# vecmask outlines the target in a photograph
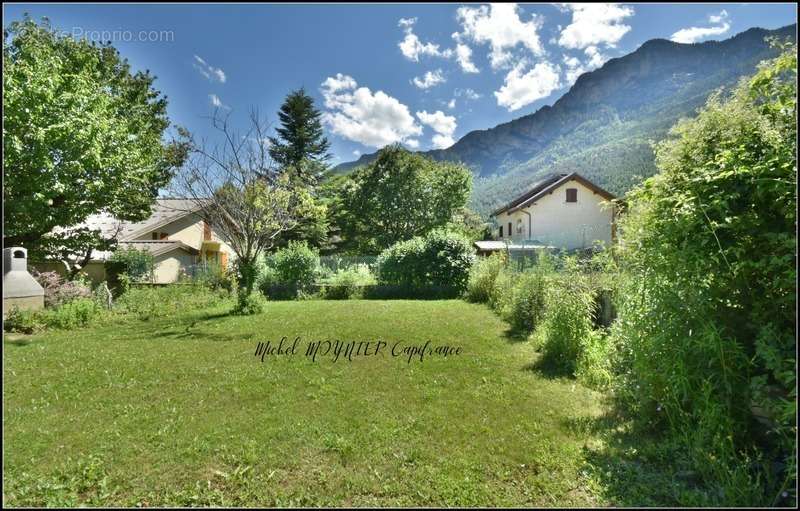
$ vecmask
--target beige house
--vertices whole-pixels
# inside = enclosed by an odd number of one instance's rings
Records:
[[[614,196],[576,173],[551,175],[539,182],[530,190],[492,213],[496,223],[495,242],[478,242],[478,249],[487,252],[506,246],[543,246],[571,250],[591,248],[599,242],[608,247],[615,238],[615,208],[611,201]]]
[[[141,222],[134,223],[121,221],[107,214],[99,214],[90,216],[83,226],[99,230],[108,239],[116,239],[118,248],[132,248],[149,251],[153,255],[155,263],[154,283],[163,284],[174,282],[183,274],[190,275],[201,262],[213,262],[219,264],[224,268],[235,256],[233,250],[215,230],[196,214],[197,208],[193,200],[165,198],[156,200],[149,218]],[[106,280],[105,263],[113,253],[109,251],[94,251],[89,262],[81,271],[95,282]],[[60,270],[58,263],[39,263],[34,265],[41,270]]]

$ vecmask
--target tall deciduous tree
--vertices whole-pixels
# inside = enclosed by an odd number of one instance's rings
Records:
[[[315,107],[313,98],[308,95],[302,87],[287,96],[278,113],[281,126],[275,129],[279,137],[270,137],[270,155],[277,164],[294,178],[299,178],[306,186],[315,186],[326,167],[325,163],[329,156],[328,151],[330,144],[324,134],[321,122],[321,114]]]
[[[341,210],[339,220],[343,235],[355,249],[367,253],[377,253],[397,242],[425,234],[448,223],[456,212],[463,208],[469,197],[472,185],[472,174],[464,165],[448,162],[437,162],[418,154],[412,153],[396,145],[383,148],[372,163],[355,171],[352,178],[342,188]]]
[[[5,29],[3,47],[4,241],[5,245],[24,245],[36,256],[64,257],[77,256],[86,261],[93,248],[107,248],[108,243],[98,232],[83,228],[68,228],[83,223],[90,214],[105,212],[123,220],[138,221],[146,218],[159,189],[167,184],[175,168],[181,164],[185,156],[185,146],[164,140],[169,124],[166,97],[153,87],[155,77],[146,72],[134,72],[116,49],[107,44],[98,45],[57,33],[45,18],[41,24],[27,18]]]

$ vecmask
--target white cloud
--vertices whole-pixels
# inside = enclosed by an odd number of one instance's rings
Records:
[[[574,83],[581,74],[595,69],[603,65],[607,59],[599,50],[596,46],[589,46],[583,51],[587,58],[586,62],[582,62],[577,57],[564,55],[563,62],[566,67],[565,79],[568,84]]]
[[[709,22],[713,24],[718,24],[723,22],[728,19],[728,14],[726,10],[723,9],[718,15],[710,15],[709,18]]]
[[[596,46],[602,44],[612,47],[627,33],[631,30],[630,26],[623,23],[626,18],[634,15],[634,10],[630,7],[617,4],[607,4],[596,3],[592,4],[566,4],[566,8],[572,11],[572,22],[561,33],[558,41],[561,46],[573,49],[583,49],[589,46]]]
[[[521,61],[505,76],[505,83],[500,89],[494,93],[500,106],[506,107],[509,112],[517,110],[539,99],[549,96],[552,92],[560,87],[560,82],[559,78],[560,68],[548,62],[541,62],[537,64],[526,73],[522,73],[527,65],[527,61]]]
[[[413,31],[413,27],[418,18],[401,18],[398,23],[399,27],[403,28],[405,35],[404,39],[398,43],[398,46],[405,57],[415,62],[419,61],[420,56],[426,56],[447,58],[451,57],[453,53],[451,49],[440,50],[439,45],[432,43],[422,43],[418,36]]]
[[[419,148],[419,141],[415,139],[409,139],[404,142],[406,146],[412,149],[416,149]]]
[[[461,42],[457,43],[455,52],[457,61],[461,67],[462,71],[466,73],[479,73],[479,69],[477,67],[472,61],[472,49],[467,45]]]
[[[448,108],[450,109],[454,109],[456,105],[456,101],[455,98],[452,98],[447,104]]]
[[[430,127],[434,130],[435,134],[432,138],[432,143],[434,148],[441,149],[447,148],[455,143],[453,135],[457,127],[456,117],[447,115],[438,109],[435,113],[429,113],[426,111],[416,112],[418,119],[424,124]]]
[[[226,83],[226,76],[224,72],[221,68],[216,68],[210,65],[203,59],[197,55],[194,55],[195,61],[192,66],[206,78],[212,81],[217,81],[221,83]]]
[[[483,96],[470,88],[464,89],[457,89],[453,92],[456,97],[463,97],[469,100],[475,100],[479,99]]]
[[[334,77],[328,77],[321,85],[321,91],[327,111],[323,113],[323,120],[333,132],[347,139],[358,142],[366,146],[380,148],[386,145],[398,142],[404,143],[410,147],[418,146],[418,142],[410,137],[422,135],[423,128],[416,123],[407,106],[380,90],[373,93],[368,87],[357,87],[357,83],[352,77],[339,73]]]
[[[673,42],[688,44],[696,42],[704,38],[717,35],[721,35],[727,32],[730,28],[728,21],[728,15],[727,11],[723,9],[718,15],[710,15],[708,19],[709,23],[717,26],[701,27],[691,27],[682,29],[672,34],[671,39]]]
[[[455,143],[455,139],[452,136],[439,134],[435,134],[432,138],[432,144],[435,149],[445,149],[451,146]]]
[[[352,154],[357,157],[360,157],[362,153],[358,150],[357,149],[352,151]]]
[[[211,105],[215,108],[219,108],[223,109],[230,110],[230,107],[222,102],[220,98],[215,94],[210,94],[208,95]]]
[[[433,72],[429,71],[424,74],[423,77],[413,77],[412,83],[417,87],[421,89],[427,89],[446,82],[446,80],[443,74],[441,69],[438,69]]]
[[[468,38],[479,44],[486,43],[490,44],[490,61],[493,69],[506,68],[511,65],[512,56],[512,50],[521,45],[537,56],[544,55],[544,50],[539,38],[538,31],[542,24],[541,18],[534,14],[529,21],[522,21],[516,4],[492,4],[474,8],[470,7],[460,7],[457,11],[457,17],[462,27],[462,32],[454,36],[458,42]]]

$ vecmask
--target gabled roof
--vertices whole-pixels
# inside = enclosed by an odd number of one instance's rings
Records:
[[[160,198],[153,204],[151,217],[139,222],[128,222],[119,220],[106,213],[92,215],[80,226],[95,230],[100,230],[103,236],[107,238],[115,238],[121,241],[130,240],[145,234],[182,218],[198,210],[197,203],[191,199]]]
[[[566,183],[573,180],[577,181],[609,201],[616,197],[575,172],[569,174],[551,174],[535,184],[532,188],[506,205],[492,212],[492,217],[506,211],[511,213],[527,206]]]
[[[199,254],[199,250],[180,241],[174,240],[141,240],[143,241],[127,242],[121,242],[119,247],[126,248],[132,248],[137,250],[150,252],[154,257],[171,251],[177,249],[181,249],[195,255]]]

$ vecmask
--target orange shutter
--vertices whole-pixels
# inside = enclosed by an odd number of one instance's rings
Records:
[[[227,262],[228,254],[225,252],[220,252],[220,265],[223,272],[227,266]]]
[[[204,241],[209,241],[212,239],[211,236],[211,228],[209,223],[205,220],[203,220],[203,237]]]

